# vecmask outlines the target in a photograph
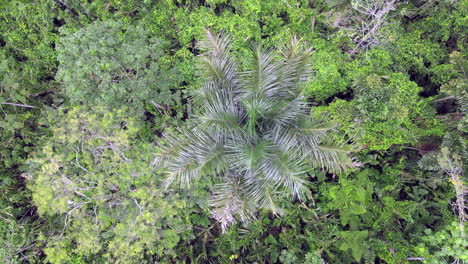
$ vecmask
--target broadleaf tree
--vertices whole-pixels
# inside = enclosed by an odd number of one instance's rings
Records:
[[[62,32],[67,35],[60,39],[57,49],[59,54],[58,59],[60,65],[57,72],[56,79],[63,83],[64,89],[72,104],[85,103],[89,105],[100,104],[112,109],[127,107],[128,111],[141,115],[145,105],[151,103],[163,108],[171,107],[179,105],[181,97],[180,90],[176,89],[180,81],[178,71],[166,58],[167,43],[161,39],[154,37],[140,25],[129,25],[121,21],[107,20],[109,21],[97,21],[75,32]]]
[[[180,134],[167,135],[154,164],[167,174],[168,184],[177,182],[184,186],[189,186],[204,177],[211,177],[215,183],[211,200],[212,214],[221,224],[223,231],[230,225],[240,220],[247,221],[255,217],[256,210],[268,209],[277,214],[282,211],[278,204],[278,199],[286,195],[301,199],[308,195],[308,183],[306,171],[312,167],[326,169],[333,172],[343,171],[352,164],[348,154],[349,149],[343,140],[334,136],[333,131],[335,124],[323,119],[313,119],[309,114],[310,109],[302,93],[303,86],[311,75],[310,64],[311,50],[304,47],[295,37],[287,47],[281,50],[254,44],[248,71],[239,71],[239,63],[229,54],[232,42],[228,36],[207,33],[207,40],[201,42],[200,47],[206,50],[201,59],[200,69],[205,79],[204,85],[193,93],[194,114]]]
[[[41,217],[53,220],[55,224],[38,238],[38,242],[44,242],[44,251],[47,256],[46,262],[55,263],[74,263],[73,259],[82,258],[83,263],[141,263],[150,258],[163,262],[176,257],[174,249],[181,238],[189,230],[184,221],[186,202],[176,193],[165,192],[161,185],[161,177],[154,174],[150,166],[152,145],[138,139],[140,124],[137,118],[130,118],[125,110],[116,110],[110,113],[105,107],[96,107],[92,112],[82,107],[74,107],[49,113],[43,124],[51,127],[52,135],[44,143],[42,149],[28,161],[28,170],[24,175],[28,181],[28,186],[32,192],[32,198]]]

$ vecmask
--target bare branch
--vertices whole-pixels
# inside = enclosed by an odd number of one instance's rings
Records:
[[[2,104],[16,106],[20,107],[31,108],[36,108],[35,106],[22,104],[12,103],[7,102],[3,102],[1,103],[0,104]]]
[[[349,32],[350,36],[356,43],[356,49],[364,49],[381,44],[382,40],[380,30],[387,22],[388,15],[391,11],[395,10],[398,5],[396,0],[385,1],[383,0],[353,0],[351,4],[353,9],[356,13],[345,17],[340,16],[339,21],[334,23],[334,25]]]
[[[446,97],[438,99],[431,101],[431,103],[441,102],[444,101],[453,99],[457,99],[456,98],[455,96],[449,96],[447,97]]]
[[[407,260],[412,261],[424,261],[424,258],[420,257],[408,257]]]

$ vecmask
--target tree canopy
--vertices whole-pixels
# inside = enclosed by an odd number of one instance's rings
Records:
[[[462,263],[467,261],[467,97],[467,1],[445,0],[281,0],[188,0],[55,0],[0,0],[0,251],[0,263],[50,263],[54,264],[115,263],[428,263]]]

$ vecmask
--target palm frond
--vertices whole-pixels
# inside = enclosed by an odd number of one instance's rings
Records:
[[[242,105],[246,112],[248,117],[246,126],[249,132],[253,134],[257,132],[257,130],[264,131],[270,129],[268,122],[268,117],[277,111],[279,103],[275,100],[263,97],[256,97],[242,102]]]
[[[204,133],[193,133],[189,131],[184,131],[184,137],[170,137],[166,138],[165,145],[161,146],[161,153],[156,158],[153,164],[164,169],[168,177],[166,181],[167,186],[177,181],[182,187],[190,186],[193,181],[203,175],[221,172],[227,167],[223,159],[224,149],[223,141],[218,138],[214,138],[212,135]]]
[[[212,213],[213,217],[220,223],[223,233],[226,231],[227,227],[237,222],[238,217],[242,222],[247,222],[255,218],[255,207],[243,196],[244,189],[241,183],[241,176],[237,174],[227,174],[222,179],[222,183],[217,184],[214,189],[214,194],[210,204],[213,208]]]
[[[253,46],[252,53],[253,55],[251,63],[251,70],[243,72],[242,76],[243,80],[242,84],[245,91],[245,97],[256,97],[259,95],[264,95],[266,90],[272,87],[276,87],[279,80],[281,76],[281,69],[283,65],[277,61],[276,57],[276,53],[274,49],[270,47],[264,48],[259,45]]]
[[[302,96],[298,96],[288,103],[280,108],[274,113],[269,116],[270,120],[275,128],[281,130],[290,127],[294,127],[298,125],[298,121],[307,118],[307,113],[308,105]]]
[[[231,51],[232,45],[232,38],[228,35],[222,33],[214,34],[209,30],[206,30],[206,39],[203,40],[198,43],[198,47],[203,50],[205,55],[210,56],[220,56],[225,53]]]
[[[284,214],[284,210],[278,206],[276,197],[278,193],[275,189],[271,188],[267,181],[264,180],[262,184],[255,186],[259,190],[258,194],[262,196],[256,199],[259,208],[267,209],[276,215],[282,215]]]
[[[231,38],[222,34],[216,35],[207,30],[207,39],[198,43],[201,50],[206,50],[204,56],[201,57],[199,69],[207,81],[216,81],[224,85],[218,87],[223,87],[227,86],[232,87],[238,87],[239,79],[238,68],[238,64],[230,55],[232,44]]]
[[[253,138],[249,136],[242,136],[244,137],[233,138],[228,141],[226,147],[226,158],[230,163],[232,168],[241,173],[248,179],[253,173],[253,172],[257,166],[258,162],[261,158],[266,157],[270,155],[274,149],[272,143],[265,140],[260,140],[257,138]]]
[[[191,146],[188,144],[184,145],[180,144],[182,145],[177,149],[177,156],[171,156],[166,164],[164,168],[168,176],[166,182],[167,187],[175,181],[179,182],[182,187],[190,186],[190,184],[193,180],[199,176],[199,166],[197,159],[191,155]]]
[[[259,169],[269,185],[275,189],[284,188],[296,198],[304,198],[303,195],[308,192],[306,186],[308,182],[303,177],[305,174],[304,163],[299,160],[295,160],[290,156],[276,151],[276,155],[262,159],[259,163]]]
[[[335,127],[335,123],[322,120],[314,119],[308,116],[300,115],[295,124],[290,127],[283,128],[275,126],[271,133],[274,142],[278,145],[281,150],[303,158],[310,158],[309,155],[310,151],[317,148],[322,145],[329,145],[325,142],[330,140],[328,136]],[[343,146],[337,146],[337,148],[343,149]],[[337,138],[337,142],[341,142],[341,140]]]
[[[219,174],[226,170],[229,167],[225,159],[225,145],[223,139],[214,135],[207,133],[193,133],[193,136],[190,149],[192,157],[196,159],[198,166],[196,169],[200,176],[203,175],[214,175]]]
[[[197,125],[199,129],[204,130],[209,130],[213,132],[217,131],[220,133],[226,133],[234,130],[238,131],[242,129],[241,126],[242,122],[246,117],[246,113],[244,113],[242,108],[240,108],[233,102],[231,98],[219,96],[217,96],[217,100],[206,101],[203,107],[199,112],[201,112],[195,116],[198,123]]]
[[[326,144],[322,144],[311,150],[308,156],[311,158],[310,163],[315,167],[320,167],[325,170],[336,172],[340,173],[347,170],[348,168],[352,167],[352,163],[348,155],[349,151],[346,147],[328,142]]]
[[[246,179],[242,182],[242,186],[243,194],[248,202],[253,205],[258,209],[266,209],[276,214],[281,214],[282,210],[276,205],[276,197],[279,192],[278,192],[271,186],[267,180],[261,177],[250,177],[252,178]]]
[[[307,82],[312,76],[311,59],[312,49],[303,47],[306,45],[301,45],[301,40],[296,37],[294,37],[287,48],[283,53],[286,59],[286,62],[284,70],[284,77],[283,81],[285,88],[297,96],[301,92],[302,88],[299,84]]]

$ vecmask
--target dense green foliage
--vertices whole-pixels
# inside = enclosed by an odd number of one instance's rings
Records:
[[[0,0],[0,251],[0,263],[396,263],[467,263],[467,140],[468,125],[467,1],[437,0],[386,1],[382,0],[287,0],[281,1],[233,0]],[[229,47],[210,42],[205,30],[230,37]],[[153,160],[168,151],[174,151],[160,163]],[[296,36],[304,41],[292,46],[288,42]]]
[[[59,66],[55,80],[62,82],[65,93],[72,104],[102,105],[114,109],[121,109],[125,106],[127,111],[142,115],[144,110],[144,104],[152,103],[169,107],[180,103],[180,91],[171,92],[171,88],[175,90],[180,78],[178,72],[174,69],[164,69],[171,65],[164,65],[163,59],[166,44],[160,39],[149,37],[148,32],[139,26],[125,25],[121,22],[115,21],[101,22],[97,21],[83,29],[73,33],[69,32],[65,33],[68,37],[61,39],[57,49]]]
[[[74,258],[80,258],[86,261],[97,259],[107,260],[111,263],[127,263],[133,261],[140,261],[149,256],[174,255],[169,252],[180,239],[178,235],[187,229],[179,211],[184,208],[184,201],[179,199],[176,193],[166,193],[159,187],[158,178],[153,176],[148,153],[151,148],[150,144],[136,140],[137,124],[134,119],[124,117],[126,113],[121,110],[107,113],[101,108],[94,108],[93,114],[76,106],[63,113],[55,113],[45,121],[53,134],[43,146],[41,153],[31,159],[30,172],[25,175],[35,182],[30,185],[33,195],[33,199],[40,215],[55,220],[58,226],[62,226],[48,235],[45,250],[47,260],[53,263],[69,262]],[[65,217],[56,220],[55,215],[62,215]]]

